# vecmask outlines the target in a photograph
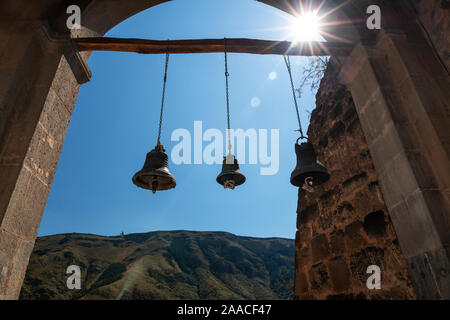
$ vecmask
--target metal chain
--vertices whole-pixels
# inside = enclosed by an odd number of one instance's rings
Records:
[[[304,137],[301,124],[297,99],[295,94],[295,90],[293,82],[291,67],[290,59],[289,56],[283,56],[286,64],[287,69],[289,74],[292,91],[296,110],[297,118],[299,126],[299,131],[302,138]]]
[[[225,69],[226,89],[226,93],[227,113],[227,119],[228,133],[227,131],[228,139],[228,150],[230,154],[231,152],[231,146],[230,127],[230,116],[229,97],[229,84],[228,79],[229,75],[228,71],[227,54],[227,40],[228,39],[224,38],[224,51],[225,65]]]
[[[167,79],[167,75],[169,59],[169,54],[167,51],[166,55],[165,68],[164,79],[162,96],[161,109],[160,114],[159,127],[157,144],[159,145],[160,143],[161,134],[163,117],[164,104],[165,96],[165,92]]]

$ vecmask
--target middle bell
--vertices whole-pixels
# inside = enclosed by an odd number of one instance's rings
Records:
[[[224,186],[224,188],[234,189],[237,186],[243,184],[246,180],[245,176],[241,173],[239,167],[237,159],[231,154],[229,154],[224,158],[221,173],[217,176],[216,181],[220,184]]]
[[[224,157],[221,173],[217,176],[216,181],[220,184],[229,189],[233,190],[237,186],[243,184],[246,180],[245,176],[241,173],[239,167],[238,162],[234,155],[231,153],[232,145],[231,147],[230,124],[230,114],[229,91],[229,86],[228,79],[229,75],[228,71],[227,54],[226,39],[224,39],[224,57],[225,65],[226,95],[227,117],[227,123],[228,149],[228,153],[226,157]]]

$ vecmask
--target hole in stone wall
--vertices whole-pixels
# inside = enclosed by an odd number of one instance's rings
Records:
[[[386,224],[384,211],[380,210],[375,212],[370,213],[365,217],[364,222],[364,229],[365,231],[369,236],[378,237],[382,236],[386,234]]]

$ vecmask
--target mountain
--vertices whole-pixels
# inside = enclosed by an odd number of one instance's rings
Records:
[[[88,234],[62,234],[37,238],[20,295],[20,299],[292,299],[295,249],[294,240],[278,238],[255,238],[238,236],[224,232],[160,231],[111,237]],[[81,290],[67,290],[66,282],[70,274],[66,274],[66,268],[71,265],[79,265],[81,272]]]

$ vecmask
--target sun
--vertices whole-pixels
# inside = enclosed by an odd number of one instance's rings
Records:
[[[304,13],[300,16],[294,18],[292,22],[291,29],[291,33],[295,41],[317,41],[321,39],[320,32],[320,27],[319,18],[317,14],[319,12],[316,10]]]

